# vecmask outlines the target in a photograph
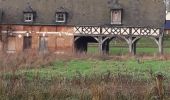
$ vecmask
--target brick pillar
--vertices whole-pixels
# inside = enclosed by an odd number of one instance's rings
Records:
[[[48,39],[47,43],[48,41],[47,45],[49,52],[55,52],[56,50],[56,36],[54,35],[50,35],[46,37],[48,38]]]
[[[38,51],[39,45],[39,35],[35,34],[37,35],[33,34],[35,35],[32,35],[32,50],[34,51]]]

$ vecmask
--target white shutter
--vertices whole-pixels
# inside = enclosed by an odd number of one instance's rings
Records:
[[[122,19],[120,18],[122,18],[121,14],[121,10],[113,10],[111,13],[111,24],[121,24]]]

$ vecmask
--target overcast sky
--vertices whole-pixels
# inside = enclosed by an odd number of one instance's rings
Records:
[[[167,11],[170,11],[170,0],[166,0],[166,7]]]

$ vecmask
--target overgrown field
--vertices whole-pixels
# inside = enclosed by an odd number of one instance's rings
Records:
[[[97,55],[97,49],[96,44],[89,44],[88,52],[87,55],[66,55],[44,54],[38,54],[33,52],[29,52],[18,54],[8,54],[0,53],[0,100],[170,100],[170,42],[169,38],[165,38],[164,45],[165,56],[158,56],[157,54],[158,52],[156,44],[152,41],[144,38],[138,42],[137,47],[137,57],[133,57],[128,54],[128,47],[126,43],[122,40],[118,40],[111,42],[110,47],[111,45],[110,52],[111,56],[103,56]]]
[[[125,60],[121,61],[112,59],[108,60],[96,59],[85,58],[87,59],[78,59],[62,60],[58,60],[51,63],[50,65],[46,66],[42,66],[39,68],[29,68],[18,70],[17,70],[15,74],[20,75],[24,75],[28,77],[26,78],[32,79],[32,78],[37,76],[38,75],[43,79],[50,79],[54,77],[59,77],[57,76],[64,77],[70,79],[77,75],[81,75],[81,77],[90,77],[94,75],[98,75],[105,74],[109,73],[115,76],[119,74],[127,76],[133,76],[133,78],[141,79],[145,79],[143,80],[150,78],[151,73],[154,74],[162,73],[165,76],[169,79],[170,79],[170,61],[150,60],[130,59]]]
[[[21,54],[7,55],[1,54],[0,59],[0,100],[164,100],[170,100],[170,61],[168,56],[157,57],[153,58],[149,57],[139,58],[127,56],[111,57],[113,56],[104,56],[70,55],[56,55],[52,54],[38,55],[34,53],[27,54]]]

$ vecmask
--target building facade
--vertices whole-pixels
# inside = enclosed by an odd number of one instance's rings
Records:
[[[169,35],[170,30],[169,32],[170,28],[170,0],[166,0],[166,20],[164,30],[165,28],[165,34],[168,35]]]
[[[143,37],[149,37],[155,40],[158,45],[159,52],[162,52],[162,44],[163,30],[165,19],[165,3],[161,0],[11,0],[0,0],[0,33],[1,38],[0,45],[0,50],[10,53],[26,51],[54,52],[59,53],[85,52],[87,51],[87,46],[89,42],[94,42],[99,44],[99,51],[102,53],[107,53],[109,50],[109,45],[110,41],[117,37],[121,37],[126,41],[129,46],[129,53],[135,53],[136,44],[139,39]]]

